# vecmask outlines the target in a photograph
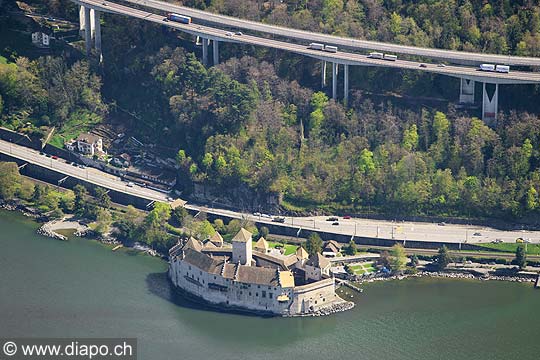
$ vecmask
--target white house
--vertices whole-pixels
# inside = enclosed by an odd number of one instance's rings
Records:
[[[83,133],[74,140],[66,144],[66,148],[71,151],[77,151],[81,153],[90,155],[92,156],[103,152],[103,144],[102,139],[98,136],[93,134],[87,133]]]

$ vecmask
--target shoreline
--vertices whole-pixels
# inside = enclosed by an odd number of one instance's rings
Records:
[[[115,238],[110,236],[101,237],[95,236],[88,236],[93,233],[89,227],[81,224],[72,220],[75,215],[69,213],[61,219],[49,220],[46,214],[41,213],[38,209],[33,208],[23,204],[18,200],[8,201],[0,200],[0,210],[4,210],[13,212],[17,212],[33,220],[37,223],[44,223],[36,232],[40,235],[64,241],[68,241],[67,237],[54,231],[55,230],[75,230],[73,235],[79,237],[84,237],[91,240],[95,240],[106,245],[117,245],[121,244],[126,248],[148,254],[153,257],[157,257],[168,261],[167,257],[147,247],[136,242],[130,246],[126,246]],[[409,274],[375,277],[367,278],[362,280],[348,283],[354,286],[381,281],[404,280],[410,278],[421,278],[426,277],[439,278],[466,279],[484,281],[500,281],[526,283],[530,282],[534,284],[537,278],[517,275],[477,275],[470,273],[464,273],[448,271],[440,272],[421,271],[415,274]],[[331,313],[344,311],[350,308],[342,310],[334,311]],[[351,302],[344,300],[345,304]],[[321,316],[319,315],[307,315],[310,316]]]

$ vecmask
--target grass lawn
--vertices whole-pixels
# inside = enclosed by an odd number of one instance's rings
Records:
[[[281,244],[283,243],[268,241],[267,239],[267,242],[270,248],[275,248],[278,246],[284,246],[285,251],[284,254],[285,255],[291,255],[295,253],[298,246],[297,245],[287,244]],[[254,249],[256,242],[254,241],[252,245]]]
[[[4,57],[0,55],[0,64],[7,64],[7,59]]]
[[[365,264],[349,265],[348,268],[351,271],[356,275],[361,275],[367,273],[374,272],[375,270],[373,267],[373,263],[368,263],[370,264]]]
[[[540,245],[536,244],[529,244],[507,243],[501,243],[497,244],[489,243],[484,244],[474,244],[485,248],[502,252],[515,253],[518,246],[523,246],[525,249],[526,244],[527,254],[532,255],[540,255]]]
[[[81,133],[90,131],[92,128],[101,122],[101,118],[97,116],[83,113],[77,113],[72,116],[72,118],[68,121],[54,134],[49,142],[49,144],[59,148],[64,148],[64,142],[74,138],[78,137]]]

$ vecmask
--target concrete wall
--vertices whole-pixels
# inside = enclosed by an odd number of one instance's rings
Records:
[[[28,147],[41,151],[42,145],[41,139],[34,137],[30,137],[27,135],[18,133],[8,129],[0,127],[0,139],[4,140]]]

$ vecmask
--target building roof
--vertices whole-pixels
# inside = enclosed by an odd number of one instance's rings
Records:
[[[306,265],[317,267],[322,269],[327,267],[330,266],[330,261],[322,255],[318,253],[311,256],[306,263]]]
[[[243,228],[240,229],[240,230],[235,236],[232,240],[234,242],[245,242],[252,241],[252,233]]]
[[[223,262],[212,258],[206,254],[200,252],[190,248],[184,249],[184,261],[198,268],[199,269],[209,273],[217,273],[220,266]]]
[[[279,281],[280,285],[284,288],[293,287],[295,286],[294,277],[291,271],[282,271],[280,272],[279,273]]]
[[[209,239],[209,241],[213,243],[214,245],[218,246],[222,246],[224,241],[221,235],[216,231]]]
[[[296,255],[298,259],[303,260],[307,259],[309,258],[309,254],[307,252],[304,248],[300,246],[296,251]]]
[[[98,141],[99,140],[101,140],[101,137],[98,136],[90,133],[83,133],[79,135],[76,140],[78,141],[87,143],[92,144]]]
[[[333,240],[330,240],[326,242],[323,249],[325,250],[323,251],[328,251],[332,252],[337,253],[340,251],[340,247],[338,243],[337,242]]]
[[[178,198],[179,199],[175,199],[172,203],[171,201],[170,205],[173,210],[177,208],[178,207],[184,207],[187,202],[183,200]]]
[[[190,237],[186,243],[184,245],[182,249],[184,250],[188,249],[192,249],[198,252],[202,252],[200,251],[204,248],[203,247],[202,243],[198,240],[192,237]]]
[[[272,269],[268,268],[239,265],[237,272],[236,280],[240,282],[264,285],[279,286],[278,272],[276,269]]]
[[[263,238],[265,237],[261,237],[256,243],[255,245],[255,249],[262,252],[266,252],[269,248],[268,242]]]

